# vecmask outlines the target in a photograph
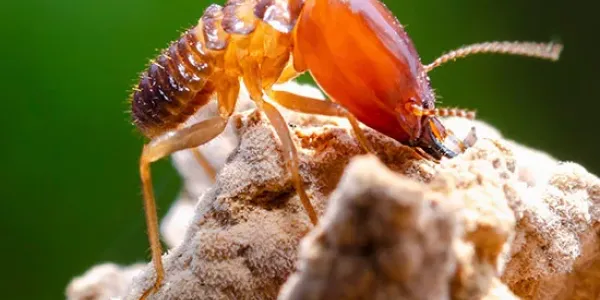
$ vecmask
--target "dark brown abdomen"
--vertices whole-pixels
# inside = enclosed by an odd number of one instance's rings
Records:
[[[165,50],[159,56],[142,75],[139,83],[132,96],[132,118],[134,123],[143,134],[151,138],[175,128],[184,122],[202,106],[209,101],[215,89],[214,85],[210,80],[213,63],[194,34],[193,28],[182,35],[180,39],[174,42]]]

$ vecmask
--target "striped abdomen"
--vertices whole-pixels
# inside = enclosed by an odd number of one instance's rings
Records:
[[[134,123],[147,137],[153,137],[175,128],[184,122],[202,106],[209,101],[217,88],[219,79],[215,73],[215,69],[222,69],[224,56],[231,35],[223,28],[227,22],[238,21],[236,11],[216,5],[211,5],[205,11],[198,25],[184,33],[179,40],[174,42],[153,61],[146,72],[142,75],[141,80],[132,97],[132,114]],[[240,1],[230,1],[232,5]]]
[[[183,34],[179,40],[173,43],[165,50],[159,56],[142,75],[139,83],[132,96],[132,115],[134,123],[147,137],[152,137],[174,128],[195,113],[198,108],[207,103],[214,90],[214,86],[209,80],[213,66],[211,59],[203,49],[203,45],[198,41],[192,29]]]
[[[224,7],[214,4],[206,9],[198,25],[183,34],[179,40],[173,43],[165,50],[159,56],[142,75],[141,80],[132,96],[132,118],[137,127],[147,136],[151,138],[177,127],[183,123],[201,107],[210,100],[215,91],[223,88],[219,83],[238,79],[241,71],[238,59],[244,60],[249,52],[247,48],[257,27],[257,22],[264,21],[267,25],[287,33],[292,29],[296,13],[291,13],[285,1],[275,0],[228,0]],[[273,50],[273,42],[265,43],[265,51],[271,51],[268,55],[271,60],[278,61],[275,57],[279,56],[286,63],[289,53],[278,53],[283,50]],[[292,0],[294,12],[299,10],[304,1]],[[255,34],[265,34],[264,30]],[[271,40],[275,40],[276,36],[270,36]],[[256,17],[255,12],[259,15],[260,19]]]

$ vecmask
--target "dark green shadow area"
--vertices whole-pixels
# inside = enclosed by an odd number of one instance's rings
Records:
[[[3,233],[1,253],[4,271],[0,283],[5,299],[63,299],[65,286],[73,276],[80,274],[96,263],[110,261],[126,264],[147,259],[148,253],[139,184],[137,163],[143,140],[129,123],[127,96],[139,73],[153,56],[183,29],[194,24],[209,2],[204,0],[54,1],[29,0],[4,2],[0,14],[2,74],[2,147],[0,227]],[[579,162],[596,174],[600,172],[600,161],[597,157],[600,142],[597,138],[599,102],[600,64],[597,59],[598,1],[580,1],[576,4],[563,1],[519,0],[493,1],[463,0],[388,0],[388,4],[406,27],[426,63],[443,52],[464,44],[489,40],[559,40],[567,44],[561,62],[555,63],[519,57],[479,56],[444,66],[430,74],[443,105],[477,109],[480,118],[495,125],[509,138],[546,151],[560,159]],[[181,182],[167,160],[153,166],[155,188],[161,213],[165,213]]]

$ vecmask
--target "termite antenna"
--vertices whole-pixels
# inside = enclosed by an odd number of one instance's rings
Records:
[[[471,110],[467,110],[458,108],[436,108],[434,109],[421,109],[419,112],[420,115],[434,116],[443,117],[455,117],[464,118],[470,120],[474,120],[476,117],[476,112]]]
[[[430,64],[424,67],[425,71],[429,72],[439,66],[451,61],[469,56],[474,54],[489,53],[506,54],[532,57],[554,61],[558,60],[561,52],[563,48],[563,44],[555,43],[511,42],[485,42],[464,46],[447,53],[438,58]]]

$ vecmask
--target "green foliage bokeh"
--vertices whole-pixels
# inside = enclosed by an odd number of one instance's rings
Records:
[[[138,158],[143,140],[129,123],[127,96],[139,73],[154,55],[185,28],[194,24],[209,2],[205,0],[51,1],[5,1],[0,12],[2,79],[2,132],[0,194],[3,198],[0,213],[2,271],[0,283],[4,299],[62,299],[68,280],[103,260],[126,264],[147,259],[148,253],[138,175]],[[431,74],[433,84],[445,105],[477,109],[480,118],[497,126],[509,138],[546,151],[560,159],[579,162],[596,174],[600,171],[600,162],[596,156],[599,143],[596,137],[599,75],[595,41],[600,25],[593,2],[577,1],[508,0],[502,1],[458,0],[387,0],[387,4],[406,26],[424,62],[429,62],[444,51],[469,43],[491,40],[557,40],[565,43],[566,49],[559,63],[516,57],[478,56],[440,68]],[[179,178],[166,160],[153,166],[155,189],[161,213],[165,213],[179,186]]]

